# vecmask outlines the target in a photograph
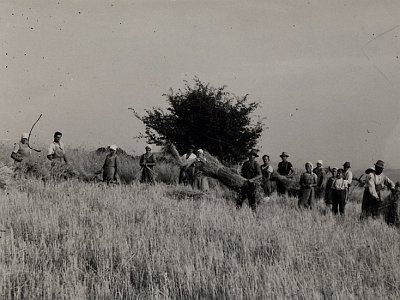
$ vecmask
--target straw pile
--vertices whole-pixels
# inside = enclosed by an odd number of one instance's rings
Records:
[[[1,189],[5,189],[6,187],[10,182],[13,174],[13,170],[9,167],[0,162],[0,187]]]
[[[397,182],[396,185],[395,191],[389,195],[384,199],[381,211],[385,218],[385,220],[389,225],[393,225],[399,228],[400,228],[400,182]]]
[[[272,175],[272,176],[271,180],[283,183],[288,189],[292,189],[295,190],[299,189],[299,183],[293,178],[283,176],[274,171],[274,172]]]
[[[245,184],[247,180],[237,173],[236,169],[232,169],[225,166],[217,159],[211,155],[205,152],[206,159],[203,164],[199,167],[202,172],[207,176],[218,179],[219,181],[229,188],[234,190],[238,190]],[[174,145],[170,145],[170,150],[172,154],[178,161],[182,165],[180,156]]]
[[[180,166],[182,166],[182,160],[180,155],[176,148],[172,143],[169,147],[169,149],[174,158],[175,158]]]
[[[210,161],[207,156],[207,161],[201,165],[200,170],[207,176],[212,177],[217,179],[226,186],[234,190],[238,190],[245,184],[247,180],[245,178],[238,174],[236,170],[223,166],[220,162]]]
[[[202,192],[194,190],[190,188],[182,187],[178,187],[180,188],[174,188],[166,192],[166,196],[173,199],[182,200],[190,199],[191,200],[201,200],[206,194]]]

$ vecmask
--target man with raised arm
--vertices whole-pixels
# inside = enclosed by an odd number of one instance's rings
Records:
[[[24,132],[21,136],[21,140],[17,143],[15,143],[12,153],[11,152],[11,157],[14,161],[14,163],[18,163],[23,161],[24,160],[29,158],[31,154],[31,151],[28,145],[28,140],[29,134]]]

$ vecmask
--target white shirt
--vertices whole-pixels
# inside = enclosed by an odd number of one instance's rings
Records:
[[[339,178],[341,179],[336,179],[333,184],[333,189],[340,190],[345,190],[349,187],[350,183],[349,181],[343,178]]]
[[[187,166],[194,162],[196,160],[197,156],[193,153],[192,152],[188,158],[187,159],[187,154],[185,154],[181,156],[182,166]]]
[[[270,165],[269,164],[266,171],[269,173],[273,173],[273,167]],[[261,169],[264,170],[265,170],[265,167],[261,166]]]
[[[367,175],[366,183],[366,187],[369,191],[372,196],[376,198],[380,198],[379,197],[376,190],[376,186],[379,185],[384,185],[388,186],[393,189],[395,186],[394,182],[390,180],[387,176],[383,174],[377,175],[373,173],[371,173]]]
[[[57,158],[61,158],[64,157],[65,153],[64,145],[60,142],[59,143],[53,142],[49,145],[48,154],[49,155],[54,155],[56,159]]]
[[[345,173],[344,171],[344,179],[349,181],[349,185],[353,184],[352,183],[353,175],[351,171],[350,170],[349,168]]]

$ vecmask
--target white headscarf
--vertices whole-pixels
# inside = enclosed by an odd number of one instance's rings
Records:
[[[116,145],[112,145],[108,148],[110,148],[110,150],[112,150],[116,151],[117,150],[117,146]]]
[[[309,164],[311,167],[311,172],[312,174],[312,170],[315,168],[313,168],[313,164],[310,162],[306,162],[307,163],[305,165]]]

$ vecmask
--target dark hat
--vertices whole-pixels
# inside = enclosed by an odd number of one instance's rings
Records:
[[[285,152],[281,152],[283,153],[279,156],[282,157],[289,157],[289,155]]]
[[[343,165],[344,168],[351,168],[350,163],[351,162],[345,162]]]
[[[259,157],[259,156],[256,150],[254,150],[254,149],[250,151],[249,154],[250,155],[257,157]]]
[[[385,167],[385,163],[381,160],[378,160],[374,165],[376,166],[374,167],[379,167],[383,169]]]

